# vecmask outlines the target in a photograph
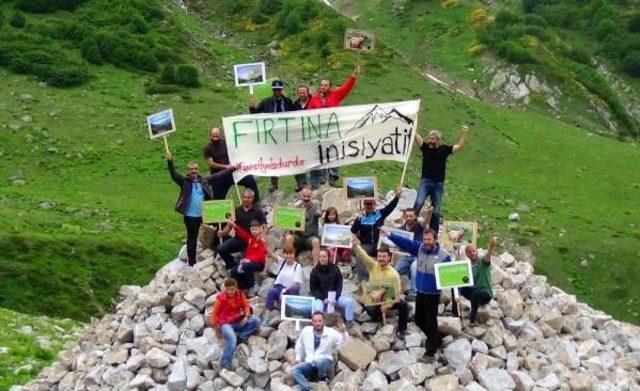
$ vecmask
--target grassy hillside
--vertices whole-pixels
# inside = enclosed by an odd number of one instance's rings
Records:
[[[286,92],[293,95],[292,86],[327,75],[339,83],[358,59],[355,54],[341,50],[341,35],[333,34],[351,23],[315,1],[281,3],[283,8],[256,8],[269,2],[240,1],[190,4],[189,14],[165,2],[160,10],[183,36],[182,60],[199,68],[201,88],[174,87],[175,93],[152,95],[146,93],[162,72],[125,69],[109,63],[81,62],[91,77],[79,86],[62,89],[44,85],[36,75],[18,75],[0,65],[0,153],[3,163],[0,168],[0,306],[31,314],[44,314],[83,320],[107,310],[122,283],[145,283],[162,264],[175,255],[185,234],[180,217],[171,209],[178,191],[167,175],[160,141],[148,141],[145,115],[172,106],[179,131],[169,139],[177,164],[200,158],[211,123],[219,123],[219,116],[246,112],[247,91],[234,89],[230,74],[232,63],[266,58],[270,76],[277,75],[290,83]],[[372,56],[361,56],[365,73],[345,104],[422,98],[421,129],[443,128],[446,142],[456,142],[459,123],[468,122],[472,128],[468,148],[450,162],[444,206],[445,217],[480,220],[483,239],[490,231],[532,248],[537,258],[537,271],[547,274],[553,283],[579,295],[581,299],[624,320],[640,323],[637,305],[640,290],[635,282],[640,276],[636,263],[640,241],[640,217],[637,207],[640,165],[638,145],[597,136],[534,112],[497,109],[481,102],[448,94],[424,78],[383,40]],[[344,168],[344,175],[376,173],[382,188],[394,188],[402,169],[394,162]],[[28,23],[70,16],[70,11],[57,11],[52,14],[25,13]],[[420,160],[414,150],[407,182],[411,186],[418,183]],[[81,58],[81,49],[57,39],[64,52]],[[520,208],[520,222],[510,224],[505,217]],[[275,39],[279,44],[274,54],[265,46]],[[2,10],[9,16],[15,5],[4,3]],[[298,21],[288,32],[281,31],[289,20]],[[281,181],[292,190],[292,178]],[[261,191],[266,191],[266,180],[260,180]],[[3,23],[0,32],[13,28]]]

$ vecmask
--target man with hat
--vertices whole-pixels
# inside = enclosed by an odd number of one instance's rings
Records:
[[[385,219],[390,215],[397,206],[402,192],[402,188],[398,187],[395,193],[395,197],[383,208],[377,211],[375,208],[376,201],[372,198],[364,199],[363,204],[364,210],[362,215],[355,220],[351,228],[351,232],[355,234],[365,252],[371,256],[375,256],[378,240],[379,240],[380,228],[384,223]],[[368,274],[367,269],[360,263],[356,263],[356,270],[359,282],[368,281]]]
[[[282,81],[278,80],[274,80],[272,83],[272,96],[266,98],[258,102],[257,97],[253,93],[251,97],[249,110],[251,114],[260,113],[279,113],[295,110],[291,99],[283,95],[283,91],[284,85]],[[274,191],[278,189],[278,177],[271,177],[271,185],[268,191]]]

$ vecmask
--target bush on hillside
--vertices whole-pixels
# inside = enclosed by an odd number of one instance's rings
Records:
[[[187,87],[195,88],[201,86],[198,78],[199,74],[197,69],[195,67],[188,65],[180,65],[176,68],[175,75],[175,79],[176,83],[182,86]]]
[[[498,45],[497,50],[497,54],[508,61],[517,64],[527,64],[525,63],[534,64],[537,62],[535,58],[521,43],[510,40],[502,43]]]
[[[486,10],[481,8],[479,8],[474,10],[470,13],[469,20],[470,24],[473,26],[482,25],[488,22],[489,19]]]
[[[595,33],[597,38],[601,40],[605,39],[612,34],[616,34],[618,27],[617,23],[610,19],[603,19],[598,22],[595,28]]]
[[[535,14],[531,13],[533,14],[528,14],[526,15],[524,20],[526,24],[530,25],[543,27],[547,27],[548,25],[545,19],[539,15]]]
[[[258,9],[260,13],[261,13],[265,15],[274,15],[278,13],[281,9],[282,7],[282,1],[280,0],[260,0]]]
[[[630,32],[640,32],[640,12],[635,12],[630,15],[628,22],[627,27]]]
[[[4,22],[4,15],[2,9],[0,9],[0,28]]]
[[[12,15],[9,21],[10,25],[16,28],[21,28],[25,26],[26,22],[26,20],[23,14],[17,11],[12,14]]]
[[[176,68],[174,65],[168,64],[161,67],[160,73],[158,77],[158,83],[165,84],[175,84],[176,82]]]
[[[637,50],[630,53],[623,58],[621,65],[623,71],[632,76],[636,77],[640,77],[640,50]]]
[[[50,13],[59,10],[73,10],[86,0],[17,0],[16,7],[24,11],[36,13]]]

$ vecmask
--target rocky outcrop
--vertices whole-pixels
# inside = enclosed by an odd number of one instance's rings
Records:
[[[351,341],[336,353],[337,362],[335,374],[327,383],[318,383],[316,389],[325,390],[551,390],[631,390],[640,387],[640,330],[635,326],[620,322],[577,301],[576,297],[546,283],[546,278],[534,274],[531,264],[517,261],[511,254],[504,253],[492,259],[495,298],[478,313],[480,324],[471,326],[466,320],[450,316],[450,299],[445,294],[439,309],[440,329],[445,335],[443,348],[434,364],[416,362],[423,355],[426,336],[411,322],[405,341],[395,337],[396,314],[391,313],[385,326],[372,321],[360,305],[356,306],[356,325],[351,331]],[[92,321],[77,344],[62,352],[55,363],[43,370],[35,380],[24,386],[14,386],[11,390],[226,390],[297,390],[290,375],[294,341],[298,333],[293,322],[283,322],[276,316],[263,325],[257,334],[236,348],[232,371],[221,370],[219,364],[222,346],[210,324],[210,314],[226,273],[224,263],[209,250],[200,252],[198,262],[192,269],[178,258],[161,269],[147,286],[123,286],[120,291],[121,299],[114,312]],[[261,316],[264,311],[264,290],[273,280],[264,279],[258,295],[250,299],[254,315]],[[353,213],[348,205],[343,205],[343,214]],[[352,281],[345,281],[345,285],[355,286]]]

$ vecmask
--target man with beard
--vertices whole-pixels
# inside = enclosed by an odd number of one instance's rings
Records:
[[[434,209],[430,224],[430,228],[437,233],[439,229],[439,222],[441,215],[441,205],[444,189],[446,166],[448,156],[462,150],[466,143],[468,128],[465,124],[460,127],[461,136],[457,144],[452,145],[441,144],[442,140],[441,132],[434,130],[430,131],[425,141],[416,131],[415,140],[422,153],[422,174],[418,189],[418,193],[413,208],[419,214],[427,198],[430,197],[432,205]]]
[[[288,246],[295,248],[297,253],[310,250],[309,258],[311,259],[314,265],[317,263],[317,254],[320,249],[319,228],[319,219],[322,213],[322,206],[316,201],[312,200],[312,192],[309,187],[305,187],[299,192],[302,203],[302,207],[305,211],[305,231],[297,231],[291,234],[287,234],[284,239],[283,248]]]
[[[297,89],[297,94],[298,98],[293,102],[293,110],[297,111],[300,110],[305,110],[308,108],[310,101],[310,96],[309,87],[305,85],[300,85]],[[293,177],[295,178],[297,187],[295,191],[298,192],[302,190],[305,185],[307,185],[307,176],[305,172],[301,174],[297,174]],[[313,175],[314,171],[311,171],[311,175]],[[317,185],[314,190],[319,187]]]
[[[422,242],[411,240],[389,232],[384,227],[379,231],[382,235],[386,236],[401,249],[416,257],[416,290],[415,323],[427,335],[426,354],[418,361],[426,363],[434,362],[434,356],[442,344],[442,339],[438,329],[438,323],[437,318],[440,299],[440,291],[436,288],[435,270],[434,266],[436,263],[451,262],[451,255],[436,242],[437,234],[431,229],[426,230],[423,235]]]
[[[293,104],[292,100],[283,94],[284,85],[282,81],[278,80],[274,80],[272,83],[272,96],[266,98],[258,102],[256,96],[252,93],[249,110],[251,114],[260,113],[280,113],[294,110]],[[271,185],[268,191],[274,191],[278,189],[279,177],[270,177]]]
[[[210,169],[211,176],[216,173],[230,168],[228,152],[223,133],[219,127],[212,127],[210,133],[210,143],[204,147],[203,154]],[[213,199],[218,200],[225,199],[229,189],[234,183],[233,176],[229,173],[216,179],[213,188]],[[253,202],[259,202],[259,191],[255,180],[253,176],[247,175],[236,184],[253,190],[255,197]]]

